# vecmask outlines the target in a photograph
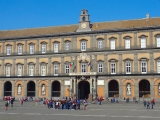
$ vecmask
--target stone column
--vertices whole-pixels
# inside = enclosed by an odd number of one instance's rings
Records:
[[[97,55],[94,55],[94,59],[93,60],[91,55],[91,57],[92,61],[91,66],[92,67],[91,72],[97,72]]]
[[[95,89],[93,97],[95,98],[97,94],[97,84],[96,80],[97,82],[96,78],[96,76],[93,80],[94,91]]]
[[[12,53],[17,54],[16,50],[17,52],[16,47],[16,41],[14,41],[13,49],[14,51],[11,50],[11,54],[14,54]]]
[[[51,52],[52,50],[51,51],[52,46],[51,48],[52,43],[51,45],[51,39],[49,39],[49,46],[48,51]]]
[[[107,79],[104,80],[105,92],[105,98],[108,97],[108,84]]]
[[[2,55],[3,55],[7,53],[4,53],[4,47],[5,49],[4,42],[3,40],[2,45]]]
[[[64,96],[64,86],[65,88],[64,84],[64,80],[61,80],[61,98],[65,97]]]
[[[75,50],[77,49],[77,41],[75,37],[72,37],[72,49]]]
[[[121,77],[119,80],[119,99],[122,100],[123,98],[122,99],[123,93],[123,85]]]
[[[154,73],[154,63],[153,65],[154,61],[154,54],[152,53],[150,53],[150,73]]]
[[[64,38],[61,38],[61,50],[65,50],[65,45]],[[70,48],[69,47],[69,49],[70,49]]]
[[[39,58],[36,58],[36,75],[39,76]]]
[[[24,76],[28,76],[27,71],[28,66],[27,65],[27,58],[25,58],[24,61]]]
[[[119,34],[119,49],[123,48],[122,47],[122,36],[123,35]]]
[[[138,56],[136,52],[134,55],[134,73],[138,73]]]
[[[104,48],[107,48],[108,41],[107,38],[107,34],[105,34],[104,37]]]
[[[149,34],[149,40],[150,44],[149,42],[149,47],[153,47],[153,38],[152,40],[153,36],[152,31],[150,31]]]
[[[137,99],[138,101],[139,97],[139,90],[138,79],[135,79],[135,87],[134,85],[135,89],[135,96]]]
[[[39,82],[40,81],[36,80],[36,85],[35,96],[37,100],[39,96]]]
[[[28,96],[27,95],[27,82],[28,81],[24,80],[24,97]]]
[[[52,98],[52,91],[51,84],[51,80],[48,80],[48,99]]]
[[[154,89],[154,79],[151,79],[150,86],[150,92],[151,98],[152,100],[155,96]]]
[[[76,92],[77,88],[77,83],[75,78],[74,80],[74,95],[77,95],[77,90]]]
[[[15,81],[12,81],[12,96],[15,97]]]
[[[39,40],[37,38],[36,43],[36,53],[40,52],[39,51]]]
[[[104,73],[107,74],[108,74],[108,55],[104,55]]]
[[[71,97],[73,92],[73,88],[72,81],[74,80],[70,79],[70,95]]]
[[[25,40],[24,51],[25,54],[27,54],[27,40]]]
[[[48,75],[51,75],[52,72],[50,71],[52,71],[51,66],[52,66],[51,61],[51,57],[49,57],[48,60]]]
[[[12,76],[13,76],[17,75],[18,71],[19,70],[15,70],[15,66],[16,66],[15,63],[15,59],[12,59],[12,71],[11,72]],[[17,71],[17,73],[14,72]],[[16,68],[17,68],[18,67],[16,67]]]
[[[65,71],[64,64],[64,57],[62,55],[61,60],[61,69],[60,73],[62,74],[66,73],[63,71]]]
[[[118,73],[122,74],[122,54],[119,54],[119,62],[118,60],[119,64],[119,69]]]
[[[94,82],[93,84],[94,80],[93,82],[94,79],[92,78],[91,77],[89,83],[90,81],[90,95],[89,97],[92,101],[93,99],[93,86]]]
[[[1,96],[0,96],[2,100],[4,96],[4,81],[2,81],[1,84]]]
[[[134,33],[134,45],[136,49],[137,47],[137,33]]]
[[[2,59],[2,65],[1,69],[2,73],[1,71],[2,76],[6,76],[5,75],[4,72],[5,74],[4,70],[5,66],[4,65],[4,59]]]

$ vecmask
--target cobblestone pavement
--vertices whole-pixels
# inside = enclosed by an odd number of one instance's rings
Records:
[[[111,103],[109,102],[101,105],[93,104],[88,105],[88,106],[87,110],[59,110],[49,109],[44,105],[35,105],[35,102],[25,102],[23,106],[21,105],[20,104],[18,101],[14,102],[14,106],[13,108],[9,107],[8,111],[6,111],[4,105],[4,101],[0,101],[0,120],[69,120],[73,119],[82,120],[98,120],[96,119],[106,120],[152,120],[150,119],[156,120],[160,120],[160,103],[156,103],[155,109],[151,109],[147,110],[144,108],[142,103],[140,103],[136,104],[132,102],[128,103],[123,102],[117,103]]]

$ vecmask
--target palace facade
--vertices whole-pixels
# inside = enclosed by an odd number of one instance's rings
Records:
[[[146,98],[151,98],[160,99],[160,18],[150,18],[149,15],[142,19],[107,22],[90,23],[88,10],[82,10],[80,16],[78,25],[74,25],[51,27],[27,29],[18,30],[0,31],[0,89],[0,97],[2,98],[9,95],[13,96],[17,99],[21,97],[31,96],[37,98],[41,98],[45,97],[50,99],[52,97],[56,98],[76,95],[80,99],[88,98],[89,99],[93,99],[96,95],[106,97],[111,97],[115,96],[121,99],[126,98],[131,98],[136,97],[137,99]]]

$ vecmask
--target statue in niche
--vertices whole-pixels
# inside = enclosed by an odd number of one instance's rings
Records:
[[[127,94],[127,95],[131,95],[131,84],[127,84],[127,90],[126,88]]]
[[[22,94],[21,93],[21,89],[22,89],[20,84],[19,86],[18,84],[18,95]]]
[[[42,86],[42,95],[45,95],[46,91],[44,83]]]

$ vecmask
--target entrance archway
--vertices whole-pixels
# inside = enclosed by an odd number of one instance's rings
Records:
[[[53,82],[52,83],[52,97],[60,97],[60,90],[61,86],[60,88],[60,82],[59,81],[55,81]]]
[[[4,96],[12,96],[12,83],[8,81],[4,83]]]
[[[89,98],[90,90],[90,85],[88,81],[80,81],[78,84],[78,98],[81,99],[88,99]]]
[[[141,80],[139,83],[139,97],[150,97],[150,84],[148,80]]]
[[[115,80],[111,80],[108,84],[108,90],[109,88],[108,92],[110,93],[108,93],[109,97],[119,97],[119,85],[117,81]]]
[[[27,96],[35,97],[35,83],[33,81],[29,81],[31,82],[28,82],[27,87]]]

